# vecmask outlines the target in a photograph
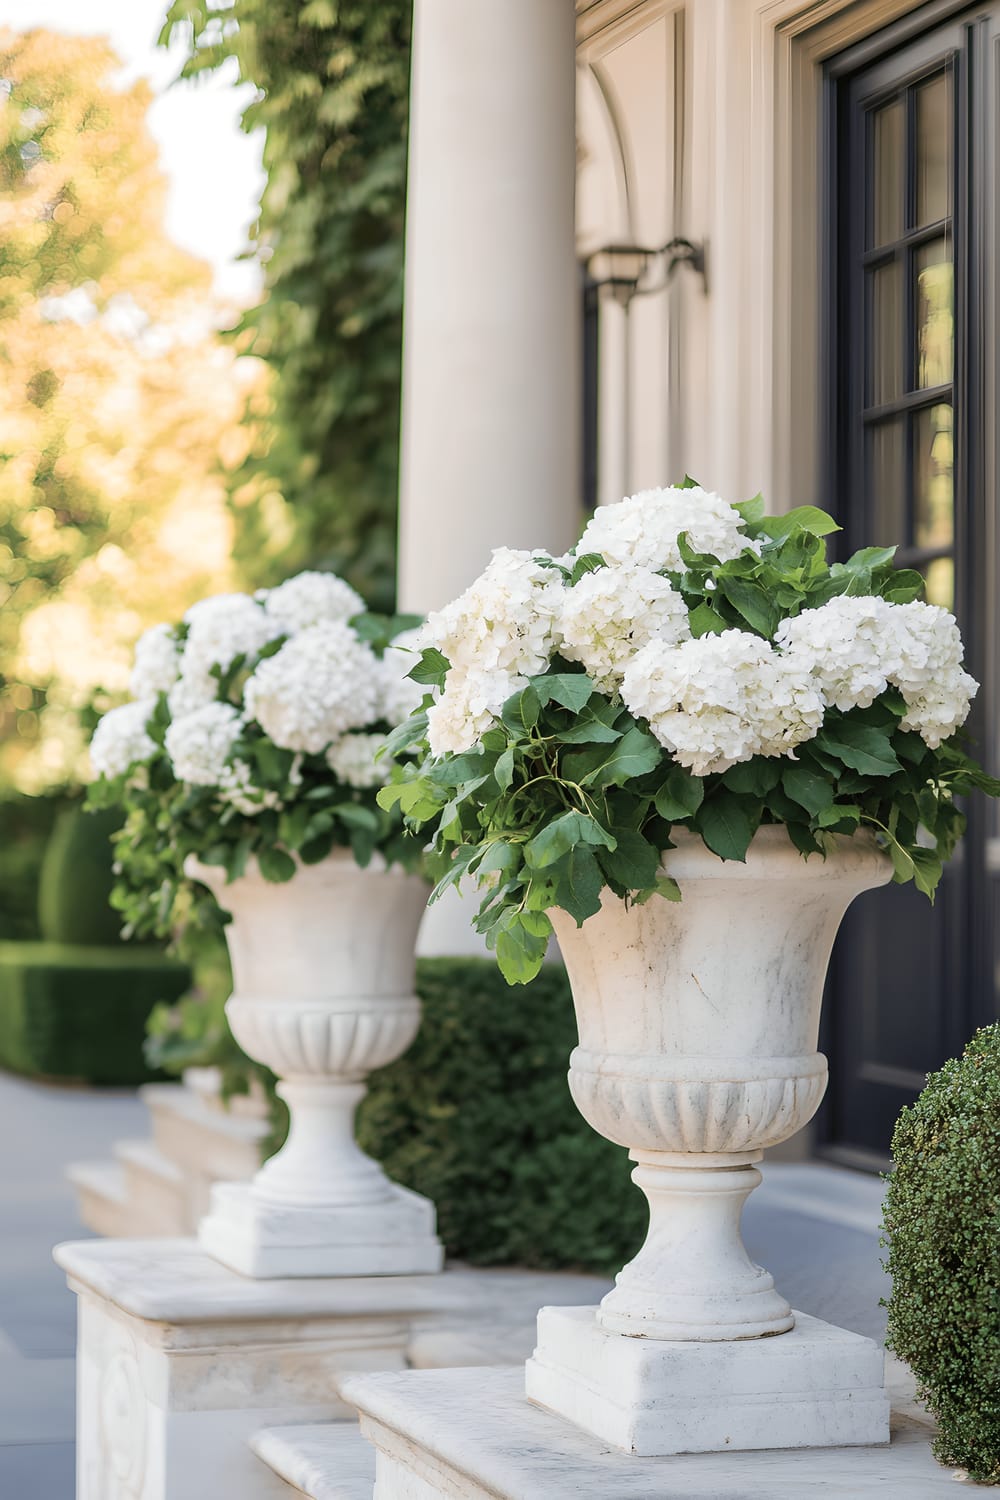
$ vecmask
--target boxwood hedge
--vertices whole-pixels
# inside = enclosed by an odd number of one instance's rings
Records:
[[[471,1262],[546,1267],[576,1267],[610,1274],[639,1249],[648,1220],[645,1199],[631,1181],[627,1153],[598,1136],[576,1111],[566,1081],[568,1058],[577,1038],[568,982],[561,967],[547,966],[527,987],[509,988],[491,961],[480,959],[432,959],[419,962],[417,986],[426,1012],[419,1037],[403,1058],[374,1076],[359,1115],[359,1137],[364,1148],[383,1162],[390,1176],[435,1200],[440,1233],[450,1254]]]
[[[963,1054],[932,1075],[915,1104],[902,1112],[893,1137],[894,1169],[889,1179],[884,1224],[893,1289],[888,1304],[888,1346],[913,1369],[920,1392],[940,1424],[934,1452],[942,1463],[961,1466],[978,1482],[1000,1485],[1000,1025],[979,1030]]]

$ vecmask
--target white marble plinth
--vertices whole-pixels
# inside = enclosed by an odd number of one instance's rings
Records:
[[[945,1500],[956,1495],[953,1473],[937,1465],[931,1454],[932,1425],[924,1414],[909,1409],[893,1412],[892,1443],[869,1447],[702,1453],[667,1457],[644,1457],[623,1453],[525,1399],[521,1372],[511,1369],[479,1369],[472,1381],[469,1371],[431,1370],[352,1377],[343,1384],[343,1395],[359,1409],[362,1434],[376,1447],[376,1500],[580,1500],[650,1500],[665,1496],[695,1500],[801,1500],[816,1493],[830,1500],[859,1500],[870,1495],[898,1500]],[[335,1487],[343,1450],[336,1433],[322,1428],[299,1434],[303,1449],[293,1466],[294,1435],[281,1433],[282,1472],[310,1479],[303,1493],[317,1500],[339,1495]]]
[[[871,1445],[889,1441],[889,1404],[883,1382],[883,1355],[874,1341],[798,1313],[792,1331],[772,1337],[705,1343],[629,1337],[605,1330],[597,1321],[597,1308],[546,1308],[539,1313],[537,1347],[526,1367],[525,1393],[531,1400],[626,1452],[647,1456],[720,1451]]]
[[[78,1500],[275,1500],[288,1491],[248,1448],[249,1437],[262,1427],[347,1418],[352,1410],[338,1395],[339,1380],[349,1372],[404,1369],[413,1324],[445,1315],[457,1297],[443,1289],[447,1276],[250,1280],[223,1267],[189,1239],[84,1241],[60,1246],[55,1253],[79,1299],[78,1372]]]
[[[265,1200],[248,1184],[219,1184],[212,1191],[210,1214],[199,1225],[198,1240],[203,1249],[227,1267],[253,1278],[398,1276],[440,1273],[445,1251],[435,1234],[436,1212],[431,1200],[386,1180],[386,1195],[381,1201],[356,1205],[301,1208]]]

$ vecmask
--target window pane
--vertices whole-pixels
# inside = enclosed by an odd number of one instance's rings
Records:
[[[914,543],[920,547],[950,547],[954,540],[953,429],[952,407],[940,404],[916,413],[913,424],[914,442],[913,469],[914,497]]]
[[[906,539],[909,530],[904,523],[904,418],[898,417],[891,420],[872,424],[867,431],[867,513],[870,518],[868,529],[871,538],[881,544],[889,540],[894,542]]]
[[[872,216],[873,244],[877,246],[890,243],[901,236],[904,225],[905,144],[903,100],[896,99],[873,112],[871,118],[872,152]]]
[[[903,280],[901,262],[894,260],[870,272],[871,318],[871,338],[869,348],[868,400],[870,405],[878,406],[895,400],[903,391],[902,365],[904,350],[903,319]]]
[[[953,370],[954,323],[953,318],[954,276],[950,239],[945,236],[920,248],[915,256],[916,300],[916,371],[918,388],[926,388],[951,383]]]
[[[951,130],[948,75],[943,72],[915,89],[917,138],[916,187],[917,224],[922,225],[938,221],[947,217],[950,211]]]
[[[940,558],[930,563],[924,571],[926,596],[928,602],[952,611],[954,604],[954,562],[952,558]]]

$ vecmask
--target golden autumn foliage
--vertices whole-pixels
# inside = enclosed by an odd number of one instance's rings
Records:
[[[99,686],[116,693],[126,685],[132,645],[139,631],[161,619],[175,618],[199,595],[233,586],[231,520],[223,471],[241,463],[251,434],[240,422],[248,398],[259,399],[263,370],[218,336],[208,267],[169,241],[162,226],[165,185],[144,119],[152,96],[144,84],[118,85],[119,60],[104,42],[37,31],[21,35],[0,29],[0,565],[0,777],[32,790],[79,774],[83,739],[77,710]]]

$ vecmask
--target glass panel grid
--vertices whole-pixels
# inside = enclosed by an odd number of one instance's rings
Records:
[[[866,219],[864,367],[865,493],[871,524],[919,552],[931,602],[950,604],[954,591],[954,490],[951,387],[954,376],[954,264],[951,223],[953,137],[950,70],[943,69],[900,88],[898,95],[868,110]],[[940,223],[945,233],[932,233]]]
[[[914,87],[912,95],[915,118],[915,225],[919,226],[936,223],[948,217],[951,210],[950,176],[951,130],[949,73],[943,70]]]
[[[869,244],[875,247],[887,245],[897,241],[904,231],[906,186],[906,117],[904,99],[898,96],[874,110],[869,117],[871,163],[870,168],[870,221]]]
[[[922,390],[951,384],[953,374],[954,352],[954,267],[950,236],[944,236],[918,248],[914,253],[915,333],[915,362],[916,386]]]

